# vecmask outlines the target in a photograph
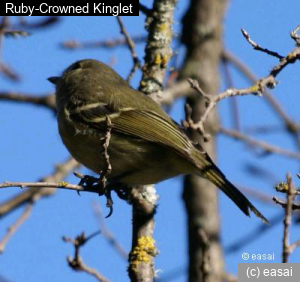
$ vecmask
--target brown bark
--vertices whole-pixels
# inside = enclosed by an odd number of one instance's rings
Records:
[[[219,231],[220,227],[218,209],[218,199],[215,187],[208,181],[195,176],[187,176],[184,181],[184,188],[183,197],[186,205],[188,220],[189,264],[189,281],[211,281],[216,282],[222,280],[223,268],[223,256],[219,240]],[[186,45],[187,51],[184,65],[181,72],[182,77],[192,77],[197,79],[202,89],[207,93],[212,94],[216,94],[219,88],[219,71],[218,71],[222,48],[222,26],[223,16],[226,5],[226,1],[213,0],[191,0],[191,4],[183,19],[182,43]],[[212,111],[205,125],[205,129],[212,137],[210,141],[204,144],[201,137],[195,131],[192,135],[193,139],[201,143],[210,156],[215,160],[216,157],[214,136],[218,128],[218,118],[216,112]],[[202,97],[193,97],[186,100],[193,107],[193,117],[194,121],[198,121],[203,113],[205,108],[205,102]]]
[[[153,3],[153,9],[149,13],[146,20],[146,28],[148,32],[148,36],[145,51],[145,64],[143,68],[143,74],[140,86],[140,90],[151,97],[155,102],[160,103],[162,91],[163,82],[169,60],[172,53],[170,46],[173,34],[172,30],[173,20],[173,15],[177,0],[155,0]],[[155,224],[154,217],[158,197],[154,185],[142,186],[132,189],[133,223],[132,249],[129,256],[129,269],[128,269],[130,280],[136,282],[150,282],[154,280],[155,275],[154,258],[158,252],[155,245],[155,241],[153,237],[153,233]]]

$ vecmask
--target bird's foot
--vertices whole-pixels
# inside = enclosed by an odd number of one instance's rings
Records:
[[[76,172],[74,173],[76,177],[80,178],[80,181],[78,185],[82,186],[84,188],[83,191],[96,192],[101,196],[105,196],[107,201],[106,205],[109,209],[109,212],[106,218],[112,215],[113,211],[113,202],[112,198],[111,193],[114,189],[113,190],[112,186],[107,183],[106,184],[106,179],[100,178],[102,177],[98,178],[88,175],[84,175],[80,173]],[[80,196],[79,192],[78,193]]]

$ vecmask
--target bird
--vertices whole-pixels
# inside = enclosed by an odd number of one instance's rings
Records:
[[[98,174],[105,169],[107,164],[103,154],[103,142],[108,126],[108,120],[111,125],[110,138],[107,150],[112,171],[106,177],[108,182],[119,183],[130,186],[154,184],[179,175],[193,174],[209,180],[229,197],[245,215],[250,216],[250,211],[267,223],[269,222],[263,215],[225,176],[199,144],[195,145],[188,137],[180,126],[153,100],[141,92],[133,88],[117,73],[109,66],[97,60],[91,59],[83,59],[75,62],[63,71],[62,75],[48,78],[50,82],[54,84],[55,88],[58,128],[63,143],[74,158],[89,169]]]

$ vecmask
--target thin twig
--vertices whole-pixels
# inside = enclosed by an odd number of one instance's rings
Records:
[[[123,259],[127,260],[128,258],[128,254],[121,245],[115,237],[113,233],[109,230],[104,220],[104,218],[99,203],[97,203],[95,202],[93,206],[94,207],[94,211],[98,221],[100,228],[101,233],[108,241],[115,250],[120,254]]]
[[[265,204],[270,204],[274,206],[274,203],[272,199],[272,196],[265,193],[260,192],[258,189],[251,188],[243,186],[238,185],[238,188],[247,195],[248,195]]]
[[[282,260],[283,264],[288,262],[291,251],[289,247],[289,228],[291,224],[292,216],[292,207],[295,197],[294,188],[291,177],[290,175],[287,175],[287,182],[288,186],[287,195],[287,204],[285,208],[284,230],[283,239],[283,247]]]
[[[79,185],[69,184],[70,183],[64,181],[56,182],[7,182],[9,181],[1,183],[0,184],[0,189],[3,188],[15,187],[24,188],[60,188],[68,190],[83,191],[84,191],[84,187]],[[94,192],[96,191],[91,191]]]
[[[56,16],[48,16],[50,17],[41,18],[43,19],[34,22],[30,21],[31,22],[26,21],[27,17],[19,17],[19,26],[28,29],[38,29],[42,28],[43,29],[50,26],[55,24],[59,22],[60,21],[60,17]]]
[[[133,61],[133,66],[127,78],[127,81],[130,82],[136,70],[140,68],[141,64],[137,54],[135,50],[135,46],[134,42],[131,38],[124,25],[122,19],[118,16],[116,17],[119,24],[121,33],[124,35],[126,42],[127,45],[131,53]]]
[[[0,253],[3,253],[8,242],[13,235],[27,219],[31,213],[33,205],[33,203],[28,203],[23,213],[22,214],[11,227],[8,228],[8,232],[7,233],[1,241],[0,244]]]
[[[225,248],[224,252],[227,253],[231,253],[236,252],[242,249],[245,249],[245,247],[251,244],[258,239],[267,232],[270,231],[282,222],[283,217],[281,213],[274,216],[269,221],[269,225],[262,223],[258,226],[244,235],[239,239],[235,240],[233,243],[226,247]]]
[[[300,247],[300,239],[295,242],[291,244],[290,245],[289,247],[291,252],[292,252],[298,247]]]
[[[268,75],[258,80],[251,86],[247,88],[241,89],[229,89],[217,95],[209,95],[204,92],[200,87],[197,81],[193,79],[189,79],[192,88],[193,88],[207,100],[207,107],[199,122],[195,123],[190,123],[190,127],[198,132],[204,136],[205,141],[209,140],[208,136],[205,132],[204,128],[204,124],[210,112],[216,105],[220,101],[228,97],[237,96],[247,95],[252,94],[256,95],[261,96],[265,89],[266,88],[273,88],[277,85],[276,77],[287,65],[295,63],[296,61],[300,59],[300,48],[296,48],[290,52],[287,56],[283,57],[276,53],[262,48],[250,39],[248,33],[242,30],[244,35],[250,44],[256,49],[280,58],[280,62],[274,67],[272,69]]]
[[[45,189],[42,188],[38,189],[28,189],[25,191],[14,196],[6,201],[1,203],[0,208],[0,218],[6,215],[27,203],[31,203],[33,200],[36,201],[43,197],[47,197],[55,193],[56,189]],[[71,171],[79,167],[79,165],[73,158],[69,158],[66,162],[55,166],[55,171],[50,175],[42,178],[40,182],[46,183],[51,183],[55,182],[56,184],[60,183],[61,186],[61,180],[67,176]],[[27,182],[16,182],[22,185],[17,186],[21,188],[23,184],[25,186],[30,183]],[[1,183],[5,186],[3,187],[7,186],[7,183]]]
[[[286,183],[280,183],[280,184],[276,186],[276,190],[280,192],[285,192],[286,194],[286,203],[281,200],[280,200],[275,197],[273,197],[274,202],[278,204],[283,207],[285,211],[285,215],[283,223],[284,223],[282,247],[282,262],[284,263],[288,263],[289,259],[289,257],[295,248],[299,245],[300,245],[300,240],[296,241],[295,243],[290,245],[289,240],[289,230],[292,220],[292,212],[294,208],[294,201],[297,194],[290,174],[289,173],[286,177]],[[300,209],[300,205],[297,205],[299,209]]]
[[[266,153],[274,153],[291,158],[298,159],[299,161],[300,157],[300,153],[295,152],[287,150],[267,143],[266,142],[257,140],[250,137],[240,132],[223,128],[220,128],[219,132],[226,135],[227,136],[243,141],[252,146],[258,147],[263,149]]]
[[[100,48],[104,48],[109,49],[127,45],[126,38],[121,37],[119,38],[112,39],[101,41],[81,42],[80,42],[76,40],[69,40],[61,43],[59,47],[66,49],[73,49],[71,50],[78,49],[85,49]],[[131,37],[132,41],[136,44],[143,43],[146,41],[146,36],[142,35],[136,35],[138,36],[133,36]]]
[[[248,42],[255,50],[263,52],[267,54],[275,57],[281,60],[285,56],[282,56],[276,52],[268,50],[268,49],[262,47],[255,42],[250,38],[250,36],[246,30],[242,29],[241,30],[241,31],[243,35]]]
[[[69,242],[73,244],[74,248],[74,257],[70,256],[66,257],[69,265],[73,270],[77,271],[81,271],[93,276],[99,281],[103,282],[107,282],[110,281],[95,269],[90,267],[85,264],[84,264],[83,260],[80,255],[80,248],[85,244],[92,238],[99,234],[99,231],[96,232],[87,237],[85,236],[84,232],[83,232],[74,239],[65,236],[62,238],[64,242]]]
[[[276,197],[272,197],[273,202],[274,202],[284,208],[288,207],[287,206],[287,203],[284,201]],[[291,207],[292,210],[300,210],[300,204],[297,204],[293,203]]]
[[[231,102],[231,106],[232,118],[233,126],[237,131],[241,131],[240,116],[238,105],[238,103],[236,97],[232,97]],[[227,82],[226,89],[229,88],[233,88],[234,85],[232,76],[230,71],[228,62],[226,60],[222,60],[223,64],[225,80]]]
[[[16,82],[20,81],[20,78],[18,74],[14,71],[7,65],[2,62],[0,62],[0,73],[4,75],[7,78],[13,81],[18,81]]]
[[[179,80],[181,81],[177,81],[166,89],[164,91],[162,97],[161,103],[168,106],[173,104],[176,99],[187,96],[188,97],[193,95],[197,93],[196,92],[192,87],[191,89],[189,82],[186,80]]]
[[[39,96],[35,96],[31,94],[27,94],[14,92],[0,92],[0,100],[7,101],[22,103],[27,103],[39,106],[43,106],[49,109],[54,112],[56,111],[55,100],[55,96],[52,94],[48,94]]]
[[[295,41],[297,46],[299,47],[300,45],[300,35],[298,33],[300,29],[300,25],[298,25],[295,30],[292,31],[290,35],[291,35],[291,38]]]
[[[7,30],[7,29],[3,31],[4,36],[9,37],[26,37],[30,35],[30,33],[22,30]]]
[[[266,89],[264,89],[263,96],[275,112],[280,118],[283,122],[287,130],[293,137],[296,141],[297,145],[300,146],[300,140],[298,134],[299,127],[297,123],[292,120],[284,110],[281,104],[277,102],[273,95],[272,96],[271,92]],[[227,60],[243,74],[251,83],[255,84],[255,83],[258,79],[250,70],[249,68],[236,57],[234,55],[227,51],[223,51],[223,57],[226,61]]]
[[[139,10],[144,14],[147,16],[150,16],[152,10],[148,8],[144,5],[140,3],[139,4]]]

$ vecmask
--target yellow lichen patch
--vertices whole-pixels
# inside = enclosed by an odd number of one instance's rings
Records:
[[[160,53],[156,54],[154,62],[156,65],[160,65],[162,62],[162,57]]]
[[[59,182],[60,187],[66,187],[68,184],[68,182],[64,181],[60,181],[62,182]]]
[[[138,264],[142,262],[147,263],[151,263],[152,259],[152,257],[156,256],[157,252],[155,245],[155,241],[152,237],[148,236],[143,236],[138,239],[137,247],[136,245],[130,255],[130,263],[131,267],[135,270],[137,268]]]
[[[170,58],[171,57],[167,54],[163,55],[162,56],[162,65],[165,67],[167,65]]]
[[[256,84],[252,86],[251,91],[253,93],[259,92],[260,90],[260,86],[257,84]]]
[[[288,183],[284,182],[282,182],[278,183],[275,187],[275,189],[278,191],[285,192],[283,191],[288,191]]]
[[[143,79],[140,83],[140,84],[142,87],[146,86],[146,83]]]
[[[164,32],[165,34],[165,36],[170,37],[172,36],[172,32],[171,27],[169,24],[170,23],[163,23],[158,26],[158,30],[160,33]]]

